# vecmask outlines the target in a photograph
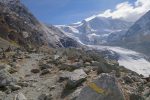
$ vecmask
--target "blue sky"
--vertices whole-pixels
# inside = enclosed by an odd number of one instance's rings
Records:
[[[32,13],[41,21],[48,24],[68,24],[80,21],[95,14],[99,14],[108,9],[114,10],[117,4],[127,1],[129,1],[131,3],[135,2],[137,0],[21,0],[23,4],[25,4]]]

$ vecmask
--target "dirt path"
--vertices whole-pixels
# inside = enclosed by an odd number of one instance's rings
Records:
[[[6,98],[3,100],[13,100],[14,96],[19,92],[21,92],[25,95],[28,100],[38,100],[38,98],[41,94],[46,93],[44,94],[49,93],[51,92],[51,88],[55,86],[58,78],[57,74],[50,74],[42,76],[40,76],[40,73],[36,73],[38,74],[31,73],[31,69],[39,68],[38,64],[39,62],[44,56],[43,54],[29,54],[30,58],[23,59],[23,61],[20,61],[19,64],[20,66],[18,72],[13,75],[16,77],[21,78],[29,85],[26,87],[24,87],[18,91],[16,91],[10,94],[7,94]],[[53,93],[55,96],[55,91],[54,90]],[[58,89],[59,88],[61,87],[57,87],[58,88],[56,89],[59,90],[61,89]],[[57,91],[56,92],[59,92]]]

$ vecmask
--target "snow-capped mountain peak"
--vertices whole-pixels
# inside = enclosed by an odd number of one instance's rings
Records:
[[[97,15],[93,15],[93,16],[86,18],[85,21],[89,21],[95,18],[96,16],[97,18]]]
[[[98,15],[94,15],[90,17],[83,20],[83,21],[75,23],[68,25],[59,25],[55,26],[57,27],[62,30],[62,31],[70,36],[75,39],[79,40],[84,44],[105,44],[111,41],[113,41],[117,39],[125,33],[132,24],[131,22],[127,22],[119,19],[113,19],[109,17],[109,18],[102,17]]]

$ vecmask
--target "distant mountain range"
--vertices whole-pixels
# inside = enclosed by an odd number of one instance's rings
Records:
[[[19,0],[0,0],[0,43],[3,48],[8,46],[10,45],[17,46],[21,46],[26,48],[35,47],[39,47],[44,45],[57,48],[58,47],[78,47],[82,45],[104,45],[125,47],[137,51],[150,55],[149,52],[150,48],[149,43],[150,45],[150,11],[148,12],[137,21],[135,23],[131,22],[124,21],[120,19],[104,18],[105,17],[96,16],[88,18],[80,22],[71,24],[69,25],[46,25],[42,23],[39,22],[28,10],[23,4],[21,4]],[[2,45],[5,44],[7,45]]]
[[[70,36],[78,41],[82,42],[84,44],[97,45],[108,44],[108,42],[112,42],[112,41],[120,39],[120,36],[124,35],[124,34],[133,23],[132,22],[128,22],[118,19],[114,19],[110,18],[98,17],[99,16],[91,18],[86,19],[81,22],[76,23],[69,25],[56,25],[57,27]]]
[[[136,51],[138,51],[142,53],[148,54],[150,55],[149,51],[150,49],[150,11],[147,13],[134,23],[135,22],[130,22],[124,21],[120,19],[105,18],[103,17],[97,16],[89,18],[86,19],[81,22],[70,24],[72,25],[56,25],[56,27],[57,27],[69,36],[75,39],[81,43],[87,45],[101,45],[118,46],[127,48],[132,49]]]

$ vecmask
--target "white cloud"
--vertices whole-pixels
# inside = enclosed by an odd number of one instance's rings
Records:
[[[115,10],[114,11],[110,9],[109,9],[98,15],[98,16],[105,17],[111,17],[115,19],[123,19],[127,21],[136,21],[138,19],[148,11],[150,10],[150,0],[138,0],[133,4],[132,4],[128,2],[124,2],[117,5],[116,6]]]

